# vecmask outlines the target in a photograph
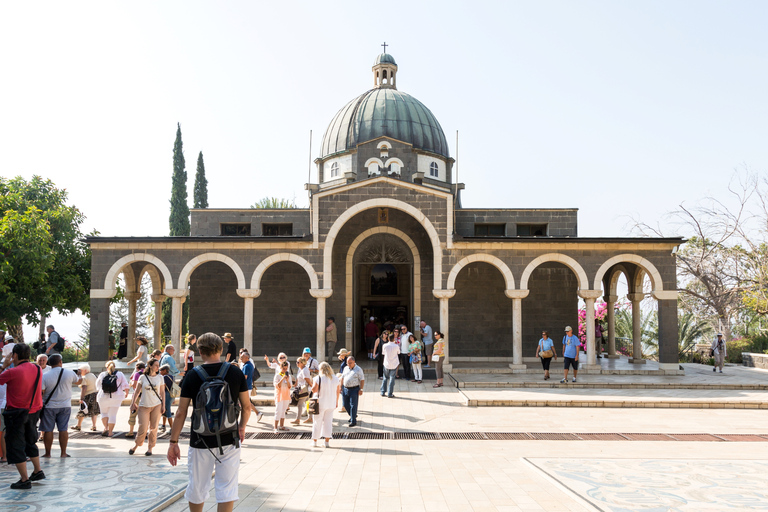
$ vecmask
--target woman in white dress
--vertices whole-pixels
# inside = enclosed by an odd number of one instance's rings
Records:
[[[339,379],[333,372],[332,367],[326,362],[322,362],[319,367],[319,375],[314,378],[312,391],[314,396],[319,399],[319,414],[314,418],[312,430],[312,446],[316,447],[318,438],[325,438],[325,447],[330,447],[329,443],[332,436],[332,423],[334,410],[338,407],[339,387]]]

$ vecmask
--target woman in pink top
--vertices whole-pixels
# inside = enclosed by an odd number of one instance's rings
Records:
[[[285,414],[290,402],[290,392],[292,385],[292,380],[289,371],[289,365],[288,361],[283,361],[280,365],[280,372],[276,374],[273,381],[275,389],[275,403],[276,407],[274,421],[274,429],[275,433],[290,430],[284,426]]]

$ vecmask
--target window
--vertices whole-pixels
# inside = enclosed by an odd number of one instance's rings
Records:
[[[251,236],[251,224],[240,224],[232,223],[230,224],[221,224],[221,236]]]
[[[547,224],[519,224],[516,226],[517,236],[547,236]]]
[[[505,224],[475,224],[475,236],[484,237],[505,236]]]
[[[430,169],[429,173],[430,177],[438,177],[439,175],[439,171],[438,164],[435,162],[431,162],[429,167]]]
[[[288,223],[284,224],[268,224],[264,223],[266,224],[262,224],[262,236],[292,236],[292,224]]]
[[[339,163],[337,162],[333,162],[330,169],[330,177],[332,178],[339,177]]]
[[[368,172],[369,176],[372,175],[378,175],[380,174],[379,169],[379,164],[374,162],[369,164],[368,168]]]
[[[390,164],[390,174],[399,176],[401,172],[400,166],[398,163],[394,162]]]

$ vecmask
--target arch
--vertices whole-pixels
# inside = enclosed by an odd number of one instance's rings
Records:
[[[323,255],[323,289],[332,289],[332,252],[336,237],[343,226],[356,214],[369,209],[379,207],[395,208],[408,214],[421,224],[426,231],[430,239],[433,251],[433,258],[434,276],[433,285],[435,289],[442,289],[442,253],[439,235],[431,222],[420,210],[409,204],[399,200],[384,198],[377,198],[364,201],[353,206],[342,213],[333,224],[326,236]]]
[[[137,281],[140,288],[144,273],[148,274],[151,280],[152,286],[153,294],[162,294],[163,290],[159,272],[158,272],[157,268],[151,265],[145,265],[141,270]]]
[[[378,164],[379,168],[380,169],[384,168],[384,164],[381,159],[376,157],[371,157],[373,158],[369,158],[365,163],[364,166],[367,170],[372,163],[374,163]]]
[[[259,264],[253,274],[251,281],[251,289],[260,289],[260,285],[261,279],[265,271],[271,266],[278,262],[289,261],[299,264],[307,273],[309,277],[311,285],[311,289],[315,289],[319,288],[317,275],[311,264],[305,259],[293,253],[278,253],[268,257]]]
[[[616,265],[613,270],[610,276],[609,283],[609,289],[604,291],[610,296],[617,296],[617,287],[619,278],[621,274],[623,274],[627,283],[628,293],[632,293],[632,289],[629,289],[630,285],[631,285],[630,274],[624,265]]]
[[[557,253],[549,253],[540,256],[530,262],[523,272],[520,283],[520,289],[527,289],[528,281],[533,271],[537,267],[543,263],[548,262],[555,262],[563,264],[572,270],[577,277],[579,290],[589,290],[589,280],[584,270],[576,260],[566,255]],[[600,281],[597,281],[597,289],[600,290]]]
[[[663,291],[663,282],[660,274],[653,264],[643,257],[633,254],[621,254],[611,258],[602,264],[595,276],[595,289],[598,289],[604,275],[610,267],[621,262],[628,262],[636,264],[644,270],[649,276],[651,280],[653,292]]]
[[[153,264],[159,270],[162,275],[165,286],[169,288],[173,287],[173,281],[170,272],[165,264],[156,256],[146,253],[135,253],[124,256],[115,262],[107,273],[104,284],[104,289],[109,290],[116,290],[116,285],[117,277],[123,270],[123,268],[133,262],[142,261]]]
[[[238,284],[238,289],[243,289],[246,287],[244,273],[238,264],[231,258],[225,255],[218,253],[205,253],[195,257],[186,264],[182,270],[179,277],[178,284],[178,289],[186,289],[188,285],[191,274],[197,267],[206,262],[214,261],[218,261],[223,263],[230,267],[234,272],[236,276]]]
[[[496,267],[502,274],[505,280],[507,290],[514,290],[515,286],[515,282],[514,277],[508,266],[500,259],[492,255],[481,253],[467,256],[458,262],[452,269],[449,274],[446,285],[448,289],[453,289],[459,273],[465,265],[475,262],[483,262],[488,263]]]
[[[385,140],[383,140],[377,144],[377,149],[380,149],[385,148],[388,150],[392,148],[392,147],[391,143]]]

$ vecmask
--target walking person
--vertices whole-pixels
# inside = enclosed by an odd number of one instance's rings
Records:
[[[237,347],[234,341],[231,333],[228,332],[224,334],[223,339],[226,344],[224,351],[222,355],[225,359],[225,361],[233,364],[237,364],[238,352]]]
[[[425,368],[429,368],[430,360],[433,350],[433,345],[434,341],[433,336],[433,330],[423,319],[420,323],[421,342],[422,342],[424,346],[424,355],[423,360]]]
[[[312,391],[314,396],[318,399],[319,411],[313,423],[312,432],[312,447],[316,447],[318,439],[325,438],[325,447],[328,449],[332,433],[333,412],[338,405],[339,391],[339,379],[334,375],[331,366],[326,362],[322,362],[319,368],[319,375],[313,379],[313,386]]]
[[[539,341],[536,351],[536,357],[540,358],[544,372],[544,380],[550,380],[550,364],[553,358],[557,361],[557,357],[553,341],[548,335],[548,331],[542,331],[542,337]]]
[[[138,389],[141,389],[138,382],[146,368],[146,363],[140,362],[136,362],[135,369],[130,379],[130,391],[134,392]],[[129,427],[129,432],[125,434],[125,437],[130,439],[135,437],[134,430],[138,413],[138,409],[134,410],[129,410],[129,417],[128,421]]]
[[[48,357],[52,370],[42,377],[43,397],[43,407],[40,422],[40,429],[43,434],[43,440],[45,448],[44,458],[50,458],[53,441],[53,432],[55,426],[58,431],[58,436],[62,458],[67,458],[68,431],[72,408],[71,404],[72,394],[71,390],[74,385],[81,385],[83,379],[73,371],[62,367],[62,357],[58,353]]]
[[[382,350],[383,346],[388,340],[389,334],[389,330],[385,328],[380,334],[375,341],[374,346],[374,357],[377,362],[377,374],[379,380],[383,380],[384,369],[383,362],[383,354]]]
[[[54,325],[48,325],[46,329],[48,333],[48,341],[46,350],[45,354],[49,356],[56,354],[60,355],[64,348],[64,344],[59,334],[55,330]]]
[[[241,450],[240,445],[244,440],[245,430],[250,413],[249,400],[245,376],[235,365],[228,365],[223,371],[221,378],[226,385],[231,403],[240,404],[239,421],[235,431],[226,430],[218,436],[202,435],[192,430],[187,460],[189,480],[185,495],[191,512],[202,512],[210,489],[212,475],[214,479],[215,496],[218,503],[217,512],[231,512],[238,497],[238,482]],[[204,404],[198,404],[198,395],[208,376],[217,379],[225,363],[220,362],[224,343],[219,336],[213,333],[205,333],[198,339],[197,346],[204,363],[188,373],[182,384],[181,395],[174,425],[171,432],[167,457],[172,466],[176,466],[182,455],[178,444],[191,402],[193,409],[205,410]],[[193,414],[193,426],[197,417]]]
[[[99,375],[96,381],[97,395],[97,400],[101,412],[104,429],[102,433],[103,437],[112,437],[117,415],[122,403],[123,399],[127,397],[130,385],[122,372],[117,372],[114,361],[108,361],[105,366],[106,370]]]
[[[255,370],[255,366],[251,360],[250,355],[245,349],[242,349],[240,355],[241,369],[246,379],[247,388],[249,393],[249,403],[252,410],[257,416],[257,423],[261,421],[263,415],[256,407],[251,400],[250,397],[255,395],[254,381],[253,379]]]
[[[435,365],[437,382],[433,387],[434,388],[443,387],[443,382],[444,376],[443,369],[444,359],[445,341],[442,333],[438,331],[434,331],[434,336],[435,342],[433,347],[432,362]]]
[[[355,427],[357,424],[357,415],[359,398],[363,393],[365,379],[363,369],[356,363],[355,357],[350,355],[347,359],[347,364],[342,373],[340,384],[344,408],[350,417],[349,422],[349,427]]]
[[[414,338],[416,337],[411,333],[408,347],[409,355],[409,359],[413,372],[414,379],[411,381],[421,385],[423,376],[422,371],[422,343]]]
[[[155,359],[151,359],[148,363],[138,382],[138,386],[134,393],[130,408],[132,412],[136,409],[139,427],[133,448],[128,451],[132,456],[138,448],[143,446],[145,438],[148,437],[148,449],[145,455],[150,457],[157,440],[157,430],[160,417],[165,411],[165,386],[163,378],[159,373],[159,362]]]
[[[137,362],[142,362],[146,364],[150,358],[149,359],[148,345],[148,341],[144,336],[134,339],[137,344],[137,349],[136,356],[125,364],[129,365]]]
[[[305,347],[303,351],[302,357],[305,359],[307,368],[309,369],[310,375],[313,378],[319,374],[319,363],[317,359],[313,358],[310,347]]]
[[[572,327],[568,326],[564,329],[566,333],[563,339],[564,376],[560,383],[567,383],[569,371],[569,368],[573,368],[573,377],[572,382],[577,382],[578,365],[580,345],[581,345],[579,338],[573,334]]]
[[[117,359],[122,359],[127,357],[128,339],[128,328],[126,322],[121,322],[121,330],[119,336],[119,342],[117,354]]]
[[[29,362],[31,350],[27,344],[18,344],[13,347],[10,360],[5,360],[0,370],[0,385],[6,384],[6,404],[3,416],[5,427],[6,457],[9,464],[14,464],[20,476],[20,480],[11,484],[11,489],[31,489],[32,482],[44,479],[45,475],[40,466],[39,451],[36,444],[38,439],[37,424],[42,406],[42,372],[38,366]],[[33,472],[29,476],[27,468],[27,457],[33,463]],[[8,368],[12,364],[14,368]]]
[[[289,370],[289,365],[288,361],[283,361],[280,366],[280,372],[275,374],[273,381],[275,391],[275,402],[274,431],[276,433],[289,430],[284,424],[285,416],[288,406],[291,402],[290,393],[292,385],[292,379]]]
[[[380,390],[380,395],[384,396],[385,392],[389,398],[394,398],[394,393],[393,395],[396,374],[399,363],[400,348],[399,344],[395,343],[396,334],[390,334],[388,342],[382,347],[384,371],[383,378]]]
[[[183,359],[185,364],[185,374],[191,371],[194,367],[195,355],[194,348],[193,348],[196,342],[196,335],[190,333],[187,338],[187,344],[183,355]]]
[[[297,416],[295,421],[289,422],[294,425],[299,425],[301,421],[301,417],[305,415],[309,418],[304,423],[311,422],[311,417],[306,410],[306,404],[309,394],[309,389],[311,381],[309,370],[304,359],[299,357],[296,362],[298,370],[296,380],[296,387],[293,392],[296,394],[297,400]]]
[[[166,433],[166,421],[171,429],[173,425],[173,415],[171,410],[172,400],[170,393],[174,383],[173,377],[171,374],[171,367],[167,364],[160,364],[160,374],[163,379],[165,391],[165,409],[162,415],[162,425],[158,428],[159,432]]]
[[[160,365],[161,369],[165,364],[169,366],[168,374],[175,380],[176,376],[181,374],[176,364],[174,356],[175,352],[175,347],[171,344],[165,345],[164,351],[160,359]]]
[[[92,425],[91,431],[97,431],[96,427],[97,419],[100,414],[100,410],[97,399],[98,393],[98,389],[96,385],[97,377],[91,371],[90,365],[86,363],[81,365],[78,371],[82,380],[80,384],[81,389],[80,404],[80,408],[77,413],[78,424],[72,430],[80,431],[84,418],[91,417]]]
[[[116,340],[112,330],[110,329],[108,332],[108,344],[107,342],[108,348],[108,356],[107,360],[112,360],[115,352],[115,346]]]
[[[711,348],[713,356],[714,356],[715,364],[713,368],[713,372],[716,372],[719,366],[719,372],[723,373],[724,362],[727,355],[727,346],[722,333],[718,333],[716,338],[713,342]]]

